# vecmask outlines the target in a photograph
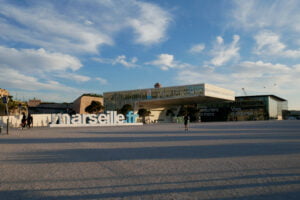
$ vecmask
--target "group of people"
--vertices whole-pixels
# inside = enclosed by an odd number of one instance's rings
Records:
[[[27,127],[30,128],[32,127],[33,123],[33,118],[30,113],[29,113],[27,117],[26,116],[24,112],[22,118],[21,123],[21,127],[22,129]]]

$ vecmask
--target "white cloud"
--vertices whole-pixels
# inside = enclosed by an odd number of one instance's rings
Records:
[[[128,68],[136,67],[137,65],[136,63],[138,59],[135,57],[133,57],[130,61],[126,61],[126,57],[125,55],[121,55],[119,56],[111,62],[113,63],[111,64],[120,64]]]
[[[190,69],[182,71],[179,72],[177,77],[176,79],[182,84],[188,84],[207,83],[211,83],[220,84],[220,85],[227,81],[228,76],[227,78],[224,74],[218,74],[211,70],[205,70],[205,66],[203,69],[202,67],[200,71],[199,68],[197,71],[196,69],[190,70]]]
[[[84,22],[86,25],[90,25],[95,24],[93,22],[89,20],[85,20]]]
[[[264,30],[260,32],[254,37],[256,41],[256,44],[255,53],[261,55],[277,56],[289,58],[300,58],[300,49],[298,50],[292,50],[286,49],[286,45],[280,41],[280,37],[279,35],[274,33],[274,32]]]
[[[114,60],[109,58],[102,58],[98,57],[95,57],[91,58],[91,60],[101,63],[108,64],[112,64]]]
[[[277,73],[279,74],[286,73],[290,72],[291,68],[287,66],[282,64],[278,64],[266,63],[262,61],[253,62],[249,61],[244,61],[246,62],[243,62],[236,66],[239,66],[235,68],[234,69],[240,72],[250,73],[249,72],[264,74],[267,73]]]
[[[300,76],[298,65],[293,65],[300,57],[299,39],[300,27],[300,1],[296,0],[284,0],[267,1],[255,0],[247,1],[233,0],[233,9],[231,14],[230,23],[233,27],[242,29],[247,34],[254,34],[255,44],[254,52],[259,59],[278,60],[284,64],[273,64],[265,61],[249,62],[243,62],[233,68],[237,71],[228,75],[229,79],[245,81],[245,87],[249,88],[254,94],[258,92],[269,93],[274,93],[288,99],[289,101],[293,99],[293,105],[300,108],[299,94]]]
[[[176,80],[182,84],[189,84],[202,83],[202,82],[215,84],[235,91],[239,95],[243,95],[241,88],[245,88],[249,95],[266,94],[274,94],[286,98],[293,97],[294,99],[300,84],[300,79],[298,78],[300,75],[300,65],[288,66],[280,63],[275,64],[261,61],[253,62],[249,61],[245,61],[233,66],[228,69],[228,73],[223,73],[223,71],[218,69],[212,70],[206,67],[195,67],[192,69],[179,70]]]
[[[86,82],[91,80],[91,78],[90,77],[77,74],[68,72],[64,72],[62,73],[57,73],[53,74],[53,76],[65,79],[67,79],[78,82]]]
[[[51,2],[53,1],[33,1],[27,2],[27,6],[13,4],[9,1],[2,1],[0,9],[0,36],[3,40],[12,41],[33,45],[54,51],[78,53],[99,53],[99,47],[105,45],[113,45],[114,41],[113,37],[119,32],[130,28],[134,28],[134,40],[138,43],[145,45],[157,43],[165,39],[167,29],[171,20],[170,14],[155,4],[131,0],[120,0],[118,1],[76,1],[71,4],[65,5],[63,1]]]
[[[174,56],[169,54],[160,54],[157,59],[158,60],[155,60],[149,63],[150,64],[160,67],[163,70],[168,70],[169,68],[173,68],[175,67],[174,60]]]
[[[64,91],[68,90],[72,91],[77,90],[68,86],[68,80],[80,83],[84,83],[91,80],[96,80],[102,84],[107,84],[107,80],[103,78],[92,79],[92,78],[78,73],[77,71],[83,67],[81,61],[73,55],[99,54],[100,48],[106,45],[114,45],[114,38],[121,32],[132,33],[132,41],[139,44],[148,45],[159,43],[167,38],[167,31],[172,17],[168,11],[153,3],[149,3],[135,0],[118,0],[114,1],[106,0],[102,1],[86,0],[80,0],[69,3],[65,1],[27,1],[24,4],[14,3],[8,0],[0,0],[0,40],[2,44],[7,46],[0,46],[0,68],[1,72],[13,77],[12,80],[1,82],[2,87],[5,87],[11,90],[18,90],[22,89],[34,92],[38,90],[51,90]],[[126,67],[137,67],[137,57],[127,59],[123,54],[112,60],[105,58],[105,62],[120,64]],[[60,83],[61,79],[65,79],[63,84]],[[14,45],[12,49],[9,45]],[[5,77],[2,73],[1,78]]]
[[[217,39],[217,41],[216,41],[218,45],[223,45],[224,41],[224,39],[220,36],[218,36]]]
[[[189,52],[194,53],[198,53],[202,52],[205,48],[205,45],[203,44],[197,44],[193,45],[190,49]]]
[[[161,42],[166,36],[166,31],[171,20],[171,18],[170,14],[159,7],[157,5],[144,2],[135,1],[135,4],[139,10],[138,17],[132,18],[129,19],[129,24],[134,28],[135,32],[137,35],[136,42],[139,43],[148,45],[151,44]]]
[[[296,71],[300,73],[300,64],[295,65],[293,66]]]
[[[160,69],[165,71],[170,69],[173,68],[181,69],[182,68],[186,68],[190,66],[190,65],[185,63],[181,63],[177,61],[175,61],[174,56],[170,54],[161,54],[159,55],[158,55],[156,60],[149,62],[145,63],[147,64],[156,66],[160,68]]]
[[[115,65],[120,64],[128,68],[133,68],[139,66],[136,64],[138,60],[138,58],[134,57],[132,58],[128,61],[126,56],[124,55],[120,55],[113,59],[109,58],[103,58],[95,57],[91,59],[93,60],[100,63],[109,64]]]
[[[3,85],[8,86],[11,88],[15,88],[19,89],[32,91],[43,90],[49,90],[61,92],[74,92],[78,91],[77,89],[63,85],[55,81],[48,80],[46,81],[41,81],[37,78],[33,76],[25,75],[19,72],[19,71],[0,64],[1,73],[0,74],[0,85]]]
[[[19,50],[14,48],[8,48],[0,45],[0,64],[6,65],[19,70],[33,73],[40,72],[46,72],[61,71],[70,70],[75,71],[81,68],[82,66],[81,62],[75,57],[66,54],[56,53],[52,53],[48,52],[43,49],[37,49],[39,50],[31,49],[23,49]]]
[[[213,57],[210,62],[212,64],[215,66],[220,66],[234,59],[240,58],[239,57],[239,48],[240,50],[238,43],[240,38],[238,35],[234,35],[233,37],[233,41],[231,44],[227,45],[224,44],[224,40],[222,37],[218,36],[216,40],[216,42],[212,50],[211,51],[211,55],[212,53]]]
[[[7,18],[9,18],[9,21],[0,20],[0,25],[4,28],[0,30],[0,34],[3,39],[8,39],[12,41],[22,42],[39,46],[56,51],[73,52],[81,52],[98,53],[98,46],[104,44],[112,44],[112,39],[105,33],[89,26],[88,27],[83,24],[77,22],[70,16],[65,15],[53,8],[54,6],[50,4],[44,4],[40,5],[35,3],[30,7],[18,7],[7,4],[3,4],[0,9],[0,13]],[[17,22],[21,26],[17,26],[16,23],[8,23],[12,20]]]
[[[106,79],[98,77],[96,78],[95,78],[100,84],[105,85],[108,83]]]
[[[278,29],[288,29],[293,31],[300,32],[300,14],[299,9],[300,5],[300,1],[294,0],[287,0],[283,1],[279,0],[273,1],[264,1],[258,0],[244,1],[236,0],[232,3],[234,3],[234,8],[231,14],[234,20],[232,23],[235,26],[239,26],[246,29],[268,28],[272,27]]]
[[[56,78],[68,79],[77,82],[85,82],[90,80],[89,77],[73,73],[82,67],[81,62],[75,57],[65,54],[48,52],[43,49],[22,49],[8,48],[0,45],[0,80],[2,87],[13,88],[20,90],[20,89],[34,91],[42,90],[46,91],[48,90],[62,92],[78,92],[79,90],[60,83],[56,81]]]

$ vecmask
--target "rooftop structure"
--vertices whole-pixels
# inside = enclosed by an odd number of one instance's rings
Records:
[[[32,99],[30,100],[29,100],[27,104],[28,104],[28,107],[35,107],[41,104],[43,102],[39,99]]]
[[[110,92],[104,93],[104,102],[106,110],[111,110],[120,109],[123,105],[128,104],[132,105],[136,111],[139,108],[153,108],[157,107],[177,105],[196,104],[203,102],[220,101],[235,101],[235,95],[233,91],[215,86],[210,84],[201,84],[187,85],[179,86],[165,87],[161,87],[142,89],[122,91]]]

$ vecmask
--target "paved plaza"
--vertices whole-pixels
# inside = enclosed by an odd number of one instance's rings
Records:
[[[211,200],[224,199],[268,199],[273,200],[300,199],[300,121],[255,121],[251,122],[235,122],[201,123],[191,124],[189,133],[185,133],[182,125],[176,124],[163,124],[147,125],[136,127],[104,127],[82,128],[36,128],[23,130],[13,129],[9,135],[0,135],[0,199],[7,200],[45,199],[54,200],[129,199],[207,199]]]

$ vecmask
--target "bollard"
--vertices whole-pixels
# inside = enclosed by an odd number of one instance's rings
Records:
[[[9,118],[7,118],[7,130],[6,128],[7,132],[7,136],[9,133]]]

